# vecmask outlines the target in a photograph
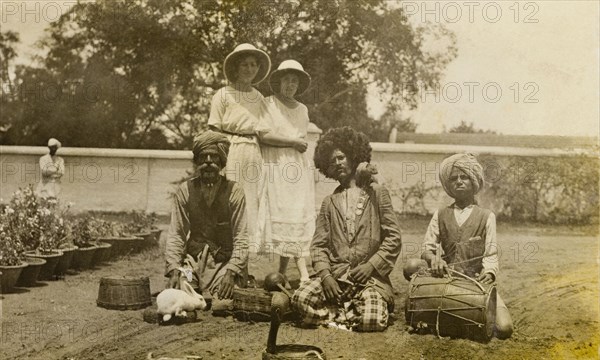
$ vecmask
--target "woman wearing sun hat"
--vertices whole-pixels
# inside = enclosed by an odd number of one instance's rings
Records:
[[[269,131],[265,128],[259,129],[258,124],[261,111],[264,111],[264,96],[252,86],[267,78],[271,65],[269,56],[263,51],[256,48],[250,44],[239,44],[225,59],[223,67],[225,76],[230,84],[218,90],[212,99],[210,116],[208,122],[209,128],[224,133],[228,137],[231,144],[225,170],[226,176],[231,180],[238,182],[243,188],[245,194],[249,240],[251,248],[256,248],[256,229],[259,200],[261,193],[259,189],[260,182],[259,178],[262,174],[262,159],[257,137],[259,131]]]
[[[265,111],[261,120],[262,126],[272,131],[260,134],[261,146],[264,164],[263,169],[264,190],[259,209],[259,239],[266,251],[277,253],[280,257],[279,272],[284,274],[290,257],[294,258],[299,271],[301,283],[309,279],[305,259],[309,254],[309,247],[315,228],[315,209],[314,178],[311,171],[310,160],[307,155],[307,143],[306,138],[309,121],[307,106],[295,100],[294,96],[303,94],[310,85],[311,78],[298,61],[285,59],[270,76],[269,82],[274,95],[265,99]]]

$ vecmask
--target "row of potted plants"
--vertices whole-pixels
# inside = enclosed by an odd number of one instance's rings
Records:
[[[9,292],[16,286],[34,286],[38,280],[53,280],[64,276],[69,269],[87,269],[105,263],[120,256],[137,252],[148,246],[157,245],[160,232],[155,226],[156,216],[139,211],[132,212],[125,217],[131,220],[126,223],[107,220],[87,214],[73,215],[69,213],[69,206],[61,207],[56,200],[37,198],[31,185],[29,187],[16,191],[8,204],[0,204],[0,286],[3,293]]]

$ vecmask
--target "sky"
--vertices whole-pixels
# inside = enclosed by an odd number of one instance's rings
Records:
[[[437,89],[421,95],[417,109],[406,114],[418,124],[417,133],[436,133],[457,125],[462,121],[471,122],[478,128],[505,134],[598,136],[600,129],[600,85],[599,62],[600,28],[599,1],[564,1],[547,0],[543,1],[444,1],[413,1],[395,2],[394,6],[403,6],[415,26],[425,21],[443,24],[456,35],[458,55],[447,67]],[[1,0],[0,5],[0,24],[2,31],[13,30],[19,33],[21,40],[18,63],[31,64],[30,56],[37,53],[33,45],[41,36],[49,21],[56,20],[60,11],[65,12],[74,1],[41,2]],[[371,89],[368,99],[369,113],[377,119],[385,110],[385,104],[379,100],[384,98],[377,89]]]
[[[413,13],[412,20],[416,24],[424,20],[442,23],[456,34],[458,56],[447,68],[437,91],[420,99],[419,108],[410,115],[418,125],[417,132],[435,133],[459,124],[462,120],[473,123],[477,128],[493,130],[504,134],[597,136],[600,130],[599,25],[599,1],[556,1],[548,0],[535,2],[498,1],[492,2],[478,2],[478,6],[469,6],[470,2],[450,1],[438,4],[428,1],[404,2],[406,13]],[[379,97],[375,92],[370,102],[372,116],[378,116],[385,108],[375,100]]]

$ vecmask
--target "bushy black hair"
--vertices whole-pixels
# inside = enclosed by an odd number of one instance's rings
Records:
[[[331,178],[328,172],[331,156],[334,151],[338,149],[344,153],[349,161],[352,171],[355,171],[359,163],[364,162],[370,162],[372,149],[369,143],[367,136],[363,133],[355,130],[348,126],[338,128],[334,128],[330,129],[318,140],[314,155],[314,160],[316,168],[327,177]]]

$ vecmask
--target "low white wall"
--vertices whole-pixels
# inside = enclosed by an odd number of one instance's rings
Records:
[[[182,178],[191,167],[191,151],[136,150],[120,149],[67,148],[60,148],[59,155],[65,159],[66,172],[62,180],[61,202],[72,202],[74,211],[92,210],[115,211],[144,210],[166,215],[170,210],[170,193],[174,188],[173,183]],[[437,176],[440,162],[448,155],[459,152],[471,152],[493,160],[485,164],[488,176],[492,173],[493,181],[499,181],[504,176],[521,176],[505,166],[510,156],[540,157],[567,157],[582,153],[588,156],[598,156],[590,151],[568,151],[556,149],[482,147],[476,146],[400,144],[373,143],[372,162],[378,165],[381,180],[392,190],[394,205],[397,211],[408,205],[402,199],[404,190],[423,180],[426,187],[440,186]],[[31,183],[36,184],[40,180],[39,157],[47,153],[47,147],[0,146],[0,198],[7,202],[14,191]],[[314,171],[316,182],[316,203],[318,207],[323,197],[333,191],[337,184]],[[449,200],[442,191],[438,194],[425,199],[427,210],[431,211]],[[311,158],[318,133],[313,133],[309,139],[311,144],[309,151]]]

